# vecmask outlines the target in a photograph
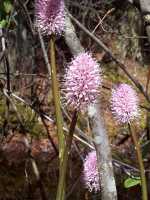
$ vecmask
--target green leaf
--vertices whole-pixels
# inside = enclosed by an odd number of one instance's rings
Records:
[[[12,5],[10,0],[5,0],[3,6],[4,4],[4,9],[7,14],[11,12],[9,11],[11,11],[13,6]]]
[[[7,22],[7,21],[3,19],[3,20],[0,21],[0,28],[4,28],[6,26]]]
[[[141,181],[140,177],[137,177],[133,178],[127,178],[124,182],[124,187],[126,188],[130,188],[140,184],[141,186]]]

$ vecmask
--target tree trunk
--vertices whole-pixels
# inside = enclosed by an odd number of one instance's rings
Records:
[[[100,113],[100,108],[99,104],[97,104],[94,106],[89,107],[89,112],[90,124],[94,138],[94,141],[98,159],[98,168],[100,176],[100,180],[101,190],[102,200],[117,200],[117,194],[116,187],[113,170],[112,159],[111,155],[111,151],[107,134],[102,117]]]

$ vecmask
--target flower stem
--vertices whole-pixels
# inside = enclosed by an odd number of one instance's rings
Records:
[[[72,141],[73,137],[73,135],[77,121],[78,114],[77,116],[78,111],[77,113],[76,109],[73,114],[71,124],[70,123],[69,135],[67,136],[66,143],[65,151],[64,152],[63,157],[62,170],[63,168],[61,175],[60,173],[59,180],[57,194],[56,200],[63,200],[65,199],[65,195],[66,181],[66,177],[68,165],[68,160],[71,148]]]
[[[145,172],[143,161],[142,156],[140,145],[137,138],[136,134],[134,131],[133,132],[130,124],[128,124],[129,130],[132,136],[134,144],[136,149],[137,157],[140,169],[141,182],[142,192],[142,200],[148,200],[147,186]]]
[[[52,89],[54,102],[55,108],[56,120],[57,130],[59,145],[59,174],[61,174],[63,169],[62,166],[63,160],[63,156],[65,148],[65,139],[63,131],[63,120],[61,111],[60,102],[60,96],[58,84],[57,78],[56,67],[55,49],[55,39],[53,35],[52,35],[50,39],[50,53],[51,67],[51,71]]]

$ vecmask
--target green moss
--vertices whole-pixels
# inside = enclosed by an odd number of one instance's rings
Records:
[[[19,104],[17,106],[18,110],[21,115],[23,119],[24,126],[25,126],[27,130],[29,130],[31,135],[34,136],[39,137],[44,136],[45,132],[43,125],[40,120],[39,116],[31,109],[27,106],[23,106]]]
[[[36,137],[40,137],[45,135],[45,130],[42,123],[41,122],[39,116],[31,109],[27,106],[25,106],[21,103],[15,102],[15,104],[17,108],[17,110],[21,117],[23,123],[26,129],[27,130],[28,130],[31,135]],[[5,99],[0,99],[0,127],[3,127],[5,120],[8,120],[9,122],[9,128],[17,128],[19,127],[19,123],[18,119],[16,115],[16,113],[10,105],[9,114],[9,119],[6,119],[6,114],[7,108]]]

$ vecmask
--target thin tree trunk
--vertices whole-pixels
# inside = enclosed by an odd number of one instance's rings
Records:
[[[117,194],[115,180],[113,171],[112,158],[111,153],[111,149],[109,143],[108,137],[101,114],[100,109],[100,103],[93,106],[89,107],[89,111],[90,125],[93,134],[95,147],[96,149],[98,159],[98,168],[100,177],[100,181],[101,191],[102,200],[116,200],[117,198]]]
[[[65,25],[66,23],[65,29],[65,31],[64,35],[66,43],[70,49],[70,50],[73,55],[77,55],[79,53],[84,52],[84,49],[81,44],[75,32],[75,29],[72,23],[71,24],[71,20],[70,18],[67,14],[66,12],[65,21]]]

